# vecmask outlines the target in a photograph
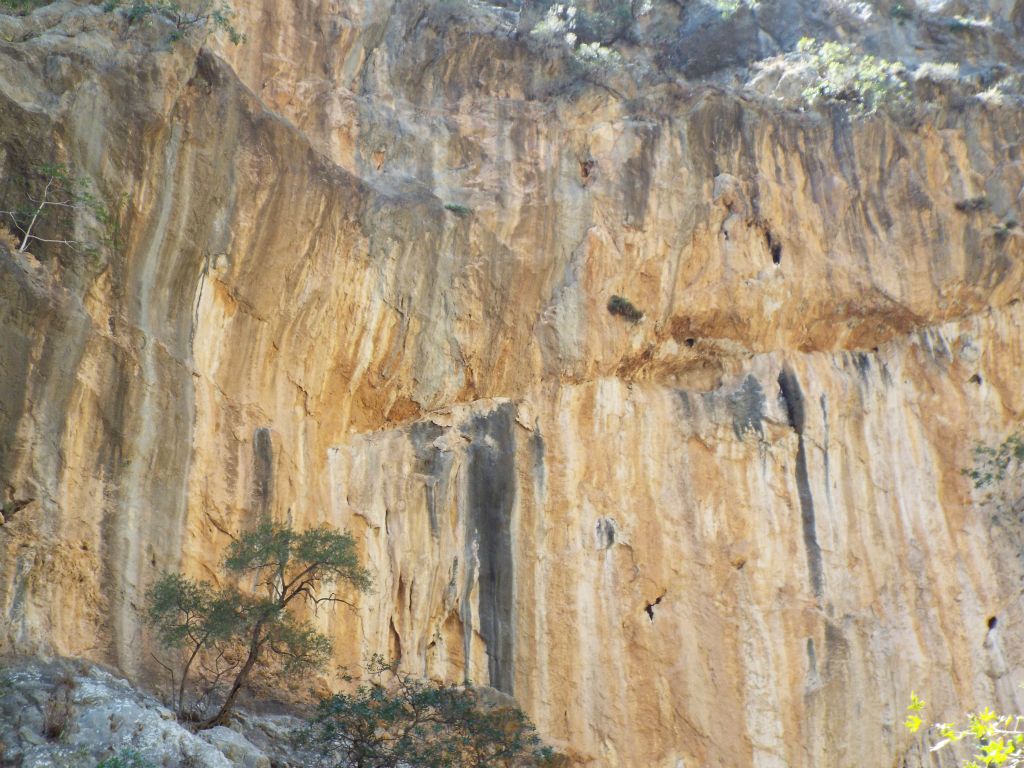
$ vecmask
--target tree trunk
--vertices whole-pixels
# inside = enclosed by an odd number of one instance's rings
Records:
[[[195,660],[202,647],[206,640],[205,636],[200,642],[196,644],[190,656],[183,669],[178,692],[178,700],[175,709],[176,715],[179,720],[183,719],[184,713],[184,699],[186,684],[186,680],[192,664]]]
[[[262,630],[264,622],[260,620],[254,628],[248,655],[244,664],[237,674],[225,700],[216,714],[210,718],[198,724],[196,730],[201,731],[225,724],[234,705],[241,688],[245,683],[249,674],[257,661],[262,645]]]

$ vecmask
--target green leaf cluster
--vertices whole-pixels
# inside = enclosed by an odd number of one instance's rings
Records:
[[[123,9],[129,23],[136,23],[152,17],[159,16],[171,22],[175,27],[169,39],[176,42],[190,32],[201,30],[205,34],[217,31],[224,32],[233,44],[237,45],[245,42],[245,36],[235,24],[236,14],[232,6],[223,0],[194,0],[182,2],[178,0],[105,0],[104,9],[108,11]]]
[[[353,536],[325,526],[300,531],[266,518],[229,545],[222,564],[226,576],[249,576],[257,586],[254,595],[232,586],[219,587],[172,573],[162,575],[147,593],[146,618],[162,648],[180,651],[177,663],[168,667],[172,680],[172,703],[179,717],[190,717],[190,676],[194,674],[196,686],[191,699],[201,706],[220,691],[222,681],[232,680],[214,716],[200,722],[200,727],[211,727],[225,722],[240,690],[258,671],[293,674],[313,669],[329,660],[331,641],[295,612],[299,608],[347,602],[335,591],[339,585],[364,592],[370,585],[369,573],[360,565]]]
[[[490,704],[484,701],[481,692],[471,687],[425,681],[399,672],[395,662],[388,663],[376,655],[367,668],[371,682],[360,686],[352,693],[341,693],[322,701],[310,725],[303,734],[303,740],[323,756],[322,765],[331,768],[393,768],[404,765],[414,765],[424,768],[504,768],[554,765],[557,757],[551,748],[543,745],[532,724],[523,712],[514,706]]]
[[[57,245],[76,251],[96,254],[101,246],[116,247],[119,234],[119,211],[110,211],[94,190],[88,177],[75,175],[67,164],[55,163],[39,163],[25,176],[11,179],[21,190],[19,201],[9,210],[0,210],[0,217],[6,218],[10,227],[18,236],[20,243],[18,250],[24,252],[34,243]],[[75,227],[75,216],[83,213],[91,223],[92,238],[76,241],[66,234]]]
[[[51,3],[54,0],[0,0],[0,13],[7,11],[11,11],[17,14],[22,14]]]
[[[982,489],[1004,480],[1008,474],[1020,468],[1024,458],[1024,433],[1016,432],[1007,437],[1000,445],[994,448],[986,446],[977,446],[974,451],[975,462],[973,467],[963,471],[972,480],[976,489]]]
[[[838,103],[848,106],[854,115],[869,115],[884,107],[890,108],[908,105],[910,93],[905,67],[900,63],[857,52],[852,46],[837,42],[822,42],[806,37],[799,41],[797,50],[808,60],[817,74],[816,82],[803,91],[803,97],[809,104]]]
[[[153,764],[143,758],[143,756],[135,750],[125,749],[113,756],[104,760],[97,764],[96,768],[153,768]]]
[[[636,307],[633,303],[623,296],[617,295],[612,295],[606,306],[608,312],[613,315],[622,317],[634,324],[639,322],[643,317],[643,312]]]
[[[543,16],[531,31],[531,36],[552,45],[566,46],[571,52],[574,64],[586,70],[609,67],[621,62],[621,56],[613,46],[619,43],[635,42],[635,19],[631,3],[614,0],[593,0],[564,3],[545,0],[532,8],[534,12],[543,12]]]
[[[981,768],[985,766],[1005,766],[1009,768],[1024,766],[1024,716],[998,714],[987,707],[976,713],[969,713],[965,723],[937,723],[935,727],[941,739],[931,747],[931,752],[937,752],[950,745],[960,742],[967,744],[974,752],[973,756],[963,761],[963,768]],[[922,724],[921,714],[926,703],[912,692],[905,727],[912,733],[917,733]]]

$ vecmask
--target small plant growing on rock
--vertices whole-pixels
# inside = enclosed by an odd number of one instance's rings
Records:
[[[472,213],[472,209],[465,205],[454,203],[446,203],[444,206],[445,210],[454,214],[460,217],[464,217],[469,215]]]
[[[1004,481],[1008,475],[1016,477],[1024,470],[1024,432],[1015,432],[1007,437],[1000,445],[994,448],[982,445],[974,449],[974,466],[963,471],[970,478],[977,489],[983,489]]]
[[[125,749],[97,764],[96,768],[153,768],[152,764],[143,758],[143,756],[135,750]]]
[[[633,10],[629,3],[607,1],[594,3],[592,8],[578,3],[546,3],[545,15],[530,32],[532,37],[553,46],[564,46],[570,52],[572,65],[582,74],[613,67],[621,63],[622,57],[613,47],[616,43],[632,41],[635,24]]]
[[[817,81],[803,91],[803,97],[809,104],[832,103],[847,104],[854,115],[869,115],[881,108],[903,106],[909,102],[909,88],[906,81],[906,69],[902,64],[859,53],[851,45],[835,42],[822,42],[806,37],[799,40],[797,50],[805,56],[817,74]]]
[[[18,14],[24,14],[42,6],[50,4],[54,0],[0,0],[0,13],[7,12],[12,12]]]
[[[608,300],[607,309],[611,315],[622,317],[632,323],[637,323],[644,317],[643,312],[638,309],[635,305],[623,296],[614,295]]]
[[[101,233],[92,241],[77,240],[61,236],[60,231],[73,228],[75,214],[84,214],[91,217],[98,225],[97,229],[108,230],[113,226],[114,219],[104,204],[91,190],[91,184],[87,178],[73,175],[67,164],[49,163],[36,166],[30,177],[24,180],[27,189],[24,202],[12,210],[1,210],[0,215],[5,216],[19,240],[18,252],[26,252],[33,243],[61,245],[76,251],[94,251],[109,238]]]
[[[134,23],[157,15],[169,21],[175,26],[170,38],[173,42],[180,39],[189,33],[200,30],[205,34],[218,31],[226,33],[230,41],[237,46],[245,41],[245,36],[234,23],[236,14],[231,5],[221,0],[194,0],[183,4],[177,0],[106,0],[104,7],[108,12],[123,8],[129,23]]]
[[[318,766],[325,768],[389,768],[407,765],[425,768],[524,768],[554,765],[558,759],[553,750],[543,745],[532,724],[523,712],[511,702],[489,701],[485,693],[468,685],[455,685],[422,680],[400,672],[395,662],[388,663],[376,655],[366,669],[371,682],[360,686],[351,694],[340,693],[322,701],[302,738],[322,756]]]
[[[980,711],[968,714],[964,723],[938,723],[933,726],[938,733],[939,739],[931,748],[930,752],[936,752],[961,742],[975,751],[972,757],[961,761],[962,768],[981,768],[985,766],[1003,766],[1007,768],[1018,768],[1024,765],[1024,716],[998,713],[987,707]],[[911,702],[908,706],[904,727],[912,733],[917,733],[924,724],[922,717],[926,702],[911,692]]]
[[[191,580],[178,574],[164,574],[147,594],[147,621],[154,629],[161,647],[179,652],[177,665],[164,665],[170,671],[176,711],[180,717],[194,720],[198,729],[210,728],[227,722],[240,692],[258,671],[272,668],[283,675],[317,668],[329,658],[331,643],[308,622],[294,615],[298,607],[315,608],[321,604],[348,603],[337,591],[323,589],[327,583],[363,591],[369,587],[369,574],[360,566],[352,537],[327,526],[300,531],[265,518],[252,530],[244,533],[230,545],[222,565],[228,575],[256,582],[255,595],[232,588],[217,589],[207,582]],[[220,705],[206,718],[190,713],[185,702],[189,673],[198,668],[202,679],[196,700],[204,705],[220,694]],[[221,696],[221,681],[230,682]]]

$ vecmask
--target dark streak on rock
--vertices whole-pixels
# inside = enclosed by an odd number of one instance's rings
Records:
[[[511,695],[514,687],[514,578],[511,536],[511,521],[516,491],[514,431],[514,405],[504,404],[490,413],[475,417],[468,429],[470,440],[468,470],[468,540],[476,540],[479,569],[479,621],[480,633],[487,646],[490,685]]]
[[[447,496],[448,481],[452,459],[450,453],[442,451],[433,444],[444,432],[443,428],[429,421],[421,421],[413,424],[410,429],[409,436],[416,460],[415,471],[426,477],[424,489],[431,533],[435,539],[440,535],[440,527],[438,507],[439,502],[443,503]]]
[[[732,415],[733,426],[736,437],[741,441],[746,431],[754,431],[763,439],[763,422],[766,399],[761,385],[753,375],[748,375],[739,389],[732,393],[729,397],[729,404]]]
[[[269,428],[259,428],[254,431],[253,442],[253,510],[258,519],[269,514],[273,491],[273,454],[271,434]]]
[[[778,379],[780,395],[786,410],[790,426],[796,431],[798,438],[798,446],[795,471],[801,514],[804,542],[807,555],[810,584],[815,595],[820,598],[824,589],[824,579],[821,549],[816,536],[815,512],[810,488],[804,437],[805,421],[804,399],[798,380],[790,368],[784,368],[780,373]]]

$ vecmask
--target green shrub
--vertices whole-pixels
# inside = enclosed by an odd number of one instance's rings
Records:
[[[164,665],[171,676],[171,703],[180,719],[196,719],[199,730],[226,723],[242,688],[256,672],[271,667],[282,673],[298,673],[319,667],[330,657],[331,643],[310,624],[292,613],[303,604],[309,607],[347,602],[334,590],[346,585],[357,590],[369,589],[369,574],[360,566],[352,537],[327,526],[300,531],[265,518],[253,529],[244,533],[229,546],[223,564],[224,575],[256,585],[256,594],[244,593],[233,587],[220,588],[176,574],[164,574],[147,593],[147,623],[154,629],[158,643],[165,649],[177,652],[177,658]],[[195,691],[193,699],[200,712],[192,713],[186,700],[191,685]],[[215,712],[204,719],[202,711],[219,699]],[[332,582],[331,591],[321,594],[325,581]]]
[[[92,189],[90,181],[85,176],[75,176],[67,165],[60,163],[45,163],[34,167],[27,178],[16,179],[23,191],[21,201],[9,210],[0,210],[0,215],[6,218],[19,239],[18,252],[25,252],[33,243],[59,245],[75,251],[96,252],[100,245],[115,245],[117,217],[111,213]],[[93,238],[85,240],[74,239],[66,233],[74,228],[77,214],[83,214],[92,219]]]
[[[102,761],[97,764],[96,768],[153,768],[152,764],[144,759],[141,754],[136,751],[128,749],[125,749],[120,751],[115,755]]]
[[[961,742],[973,751],[973,756],[962,761],[963,768],[981,768],[985,766],[1002,766],[1006,768],[1024,768],[1024,716],[997,713],[986,707],[979,712],[968,714],[964,723],[938,723],[934,725],[940,739],[929,750],[935,752]],[[911,702],[906,709],[908,713],[904,723],[905,728],[912,733],[917,733],[924,723],[922,716],[926,702],[911,692]]]
[[[622,56],[611,46],[618,42],[629,42],[634,40],[634,18],[631,4],[610,0],[591,0],[590,4],[545,2],[539,6],[544,9],[544,15],[530,33],[533,37],[554,46],[565,46],[572,54],[574,63],[587,71],[619,63]]]
[[[633,323],[639,322],[644,316],[642,312],[626,298],[618,295],[613,295],[609,300],[607,304],[607,311],[614,316],[619,316]]]
[[[974,451],[974,466],[963,471],[970,478],[977,489],[983,489],[1003,481],[1009,475],[1015,476],[1020,473],[1024,464],[1024,432],[1016,432],[1007,437],[998,447],[977,446]]]
[[[532,724],[523,712],[513,705],[488,702],[482,692],[468,685],[460,686],[422,680],[399,672],[395,662],[387,663],[376,655],[367,668],[371,682],[360,686],[351,694],[338,694],[321,702],[309,726],[301,735],[301,739],[323,756],[320,765],[331,768],[390,768],[401,765],[413,765],[419,768],[528,768],[532,766],[554,765],[557,758],[552,749],[543,745]]]
[[[171,40],[178,40],[190,33],[197,32],[204,36],[212,32],[221,31],[225,33],[233,44],[240,44],[245,41],[245,36],[236,26],[234,22],[236,14],[231,5],[224,0],[187,0],[184,4],[175,0],[105,0],[104,9],[108,11],[123,9],[129,23],[135,23],[151,17],[158,16],[166,19],[174,25],[174,32],[170,35]]]
[[[444,206],[445,210],[450,212],[460,217],[464,217],[469,215],[472,213],[472,209],[465,205],[454,203],[446,203]]]
[[[13,12],[20,15],[52,3],[55,0],[0,0],[0,13]]]
[[[909,88],[906,81],[906,69],[902,64],[859,53],[852,46],[836,42],[822,42],[809,38],[802,38],[798,44],[798,51],[804,55],[817,73],[817,81],[803,91],[803,97],[811,106],[823,103],[840,103],[848,106],[854,114],[863,115],[872,114],[880,108],[903,106],[909,103]]]

